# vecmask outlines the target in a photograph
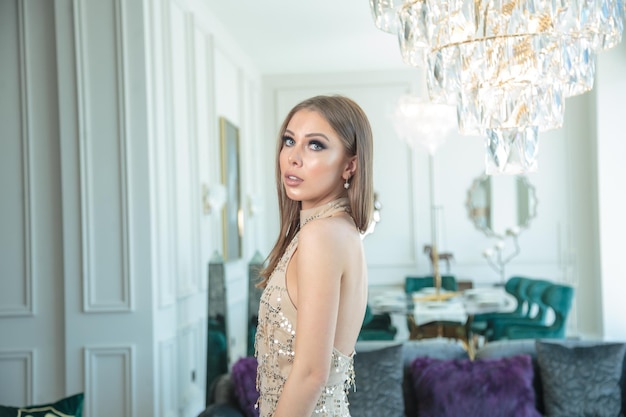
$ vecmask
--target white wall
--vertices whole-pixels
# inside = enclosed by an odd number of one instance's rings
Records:
[[[623,259],[624,236],[626,232],[626,194],[623,190],[626,176],[626,166],[623,161],[626,154],[626,136],[623,123],[626,112],[624,108],[624,99],[626,92],[626,42],[622,41],[616,48],[604,52],[600,55],[597,74],[597,137],[598,201],[600,225],[599,230],[600,239],[599,243],[601,267],[601,275],[594,280],[601,288],[602,298],[603,328],[604,335],[609,339],[618,340],[626,340],[626,304],[623,299],[626,289],[626,265]]]
[[[52,2],[25,2],[17,1],[0,1],[0,127],[0,280],[0,393],[0,404],[14,405],[38,402],[63,395],[66,388],[56,377],[65,373],[63,309],[63,252],[58,238],[62,233],[62,218],[59,146],[59,121],[56,114],[50,114],[49,109],[55,109],[59,97],[54,80],[57,76],[55,50],[54,9]]]
[[[141,381],[154,379],[152,348],[151,305],[153,287],[151,275],[150,249],[146,242],[150,240],[149,173],[143,21],[143,6],[141,2],[122,2],[112,0],[96,2],[55,1],[56,44],[58,72],[61,174],[63,218],[63,235],[55,237],[63,252],[64,281],[64,329],[65,391],[85,393],[85,415],[134,415],[144,408],[152,413],[153,386]]]
[[[259,75],[241,50],[230,39],[227,31],[204,9],[201,1],[169,0],[57,0],[13,0],[0,3],[2,92],[0,106],[3,129],[0,151],[2,204],[0,247],[0,333],[11,336],[0,339],[0,404],[19,405],[50,402],[76,392],[85,392],[85,416],[196,416],[204,407],[206,350],[207,264],[214,251],[221,251],[221,212],[203,214],[201,185],[221,182],[217,117],[224,115],[239,126],[241,132],[243,196],[254,190],[256,142],[259,106]],[[228,263],[229,299],[234,309],[230,335],[233,360],[245,353],[245,329],[237,324],[246,320],[247,262],[255,252],[261,222],[244,212],[249,229],[244,236],[242,259]]]
[[[258,76],[254,67],[219,22],[204,9],[201,1],[166,0],[148,2],[148,40],[150,88],[150,126],[153,132],[151,136],[152,210],[155,214],[152,230],[156,237],[152,242],[154,255],[155,275],[159,277],[156,292],[162,295],[155,299],[153,327],[156,335],[155,367],[157,374],[155,381],[155,408],[159,415],[197,415],[204,405],[206,371],[207,285],[209,261],[215,253],[223,254],[222,212],[218,209],[206,214],[202,209],[202,188],[222,183],[219,127],[218,119],[224,117],[237,126],[240,132],[240,164],[242,183],[241,198],[245,209],[249,187],[247,178],[255,178],[253,158],[257,146],[253,139],[258,109]],[[246,328],[241,324],[246,322],[247,290],[247,263],[256,249],[255,223],[248,211],[244,210],[245,229],[242,258],[226,262],[227,297],[231,308],[228,320],[230,358],[232,362],[246,352]]]

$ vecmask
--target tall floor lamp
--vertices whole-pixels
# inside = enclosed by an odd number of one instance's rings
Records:
[[[437,298],[440,299],[441,277],[439,268],[438,233],[438,220],[435,178],[436,171],[435,166],[435,154],[438,149],[447,139],[450,133],[457,127],[456,112],[455,107],[449,105],[432,103],[428,100],[412,95],[404,95],[399,98],[393,115],[393,124],[398,136],[413,148],[419,145],[427,149],[429,153],[429,194],[431,205],[431,258]]]

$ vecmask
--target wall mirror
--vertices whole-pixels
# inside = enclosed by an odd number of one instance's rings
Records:
[[[508,175],[494,176],[482,175],[474,180],[468,192],[467,203],[468,214],[475,227],[491,237],[504,238],[508,230],[517,233],[523,229],[528,228],[532,219],[537,216],[537,201],[535,189],[525,176],[512,176]]]

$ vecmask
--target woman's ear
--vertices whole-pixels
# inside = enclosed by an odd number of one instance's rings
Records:
[[[348,179],[352,177],[355,173],[357,168],[357,158],[358,157],[354,156],[349,159],[349,160],[344,170],[343,177],[344,179]]]

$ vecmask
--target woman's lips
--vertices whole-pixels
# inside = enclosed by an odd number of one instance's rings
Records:
[[[292,175],[285,175],[284,178],[284,184],[288,186],[296,186],[302,183],[302,179],[299,178],[299,177]]]

